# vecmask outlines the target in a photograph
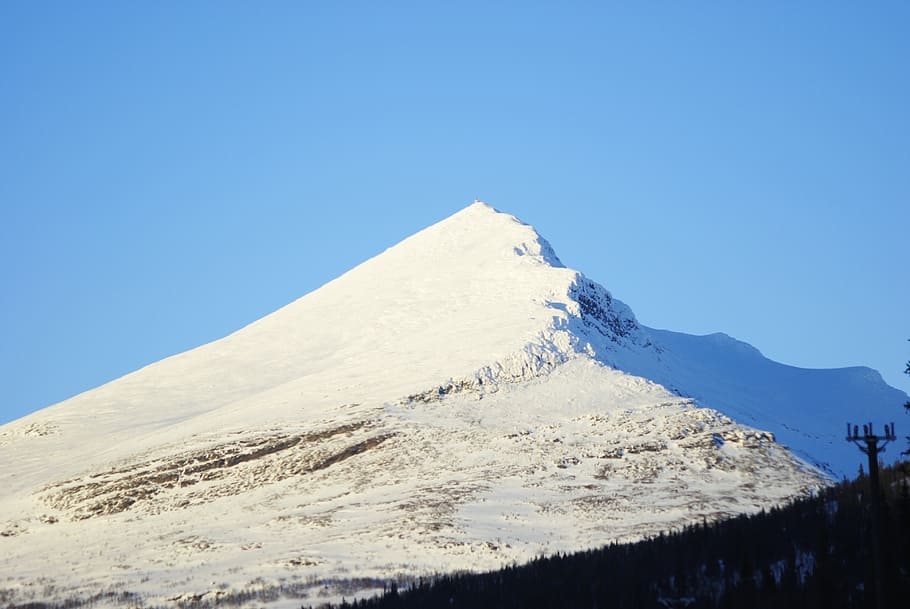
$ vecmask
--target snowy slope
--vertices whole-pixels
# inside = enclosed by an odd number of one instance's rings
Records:
[[[803,371],[768,362],[752,348],[725,337],[691,337],[641,327],[627,306],[575,270],[566,269],[534,229],[479,202],[391,248],[301,299],[219,341],[164,360],[0,428],[0,598],[18,602],[131,590],[153,604],[200,594],[223,597],[240,590],[282,590],[289,595],[342,594],[317,582],[492,567],[549,552],[583,548],[779,503],[826,482],[813,463],[853,472],[854,448],[834,443],[847,410],[853,399],[866,403],[877,420],[905,398],[867,370]],[[784,439],[802,460],[776,442],[769,431]]]
[[[854,446],[845,442],[847,422],[860,423],[872,421],[879,430],[887,421],[893,421],[899,405],[907,401],[906,394],[886,384],[878,372],[866,367],[835,369],[805,369],[784,365],[768,359],[752,346],[720,333],[704,336],[695,336],[663,330],[646,329],[652,339],[663,347],[658,363],[627,362],[622,368],[629,372],[643,375],[699,402],[718,409],[740,422],[769,431],[803,459],[837,477],[854,476],[863,457]],[[882,457],[889,462],[898,460],[900,450],[892,447]]]

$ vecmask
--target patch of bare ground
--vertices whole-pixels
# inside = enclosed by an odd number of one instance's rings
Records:
[[[325,469],[377,447],[394,435],[376,432],[366,420],[311,432],[299,434],[284,434],[276,433],[239,438],[200,450],[179,453],[169,458],[141,460],[130,464],[118,464],[105,471],[88,473],[80,477],[51,485],[42,489],[44,501],[52,508],[69,513],[73,521],[122,512],[141,506],[152,512],[178,509],[267,484]]]

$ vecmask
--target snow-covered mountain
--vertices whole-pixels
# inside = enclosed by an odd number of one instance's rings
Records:
[[[548,553],[586,548],[780,503],[856,469],[857,451],[842,440],[846,421],[887,420],[906,397],[870,369],[802,370],[771,362],[752,347],[721,334],[699,337],[642,327],[628,308],[579,272],[567,269],[533,228],[477,202],[274,313],[220,340],[154,364],[0,428],[0,602],[17,603],[72,598],[122,604],[127,592],[139,606],[199,598],[241,601],[240,591],[259,591],[258,603],[293,606],[371,589],[375,581],[459,569],[486,569]]]

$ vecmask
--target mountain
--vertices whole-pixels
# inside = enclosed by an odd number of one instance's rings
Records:
[[[564,267],[549,244],[531,227],[479,202],[385,251],[319,289],[220,340],[149,366],[0,428],[0,521],[0,601],[15,604],[56,601],[151,605],[200,600],[239,603],[255,592],[257,602],[288,607],[370,591],[387,579],[463,569],[487,569],[544,554],[588,548],[759,509],[814,492],[835,476],[855,470],[857,451],[841,439],[846,420],[885,419],[907,398],[869,369],[801,370],[770,362],[752,347],[723,335],[696,337],[642,327],[629,308],[583,274]]]

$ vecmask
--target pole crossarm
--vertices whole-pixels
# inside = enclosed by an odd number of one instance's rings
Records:
[[[859,447],[862,452],[868,455],[884,452],[886,444],[896,440],[896,436],[894,432],[894,422],[885,425],[885,431],[883,435],[878,435],[874,433],[872,423],[867,423],[862,425],[862,433],[860,433],[859,425],[855,425],[847,424],[847,433],[846,440],[855,444]]]

